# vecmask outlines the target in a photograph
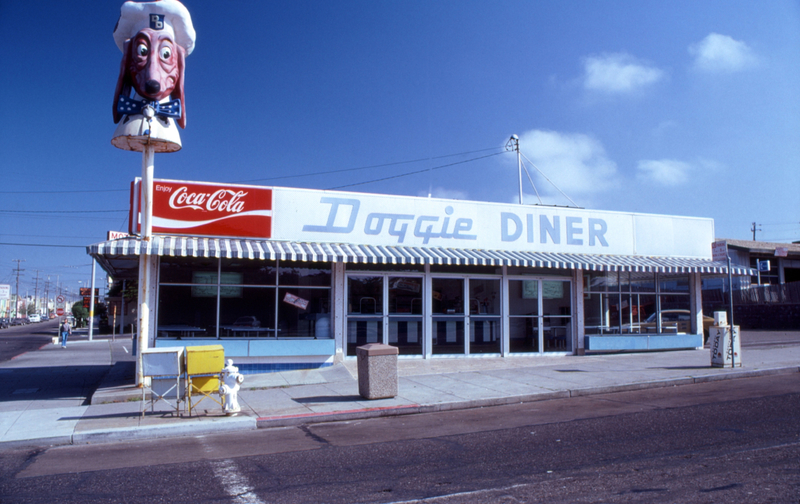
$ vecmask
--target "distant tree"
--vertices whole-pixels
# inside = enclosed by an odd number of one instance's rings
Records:
[[[72,313],[75,318],[76,324],[77,327],[81,327],[85,322],[89,315],[88,309],[84,308],[82,301],[78,301],[72,305]]]
[[[138,280],[127,280],[125,283],[125,290],[123,294],[122,289],[123,281],[116,280],[108,290],[108,297],[117,297],[122,294],[127,302],[138,299]]]

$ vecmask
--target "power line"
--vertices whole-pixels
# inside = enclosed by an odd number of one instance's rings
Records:
[[[0,245],[9,246],[18,246],[41,247],[45,247],[68,248],[80,248],[84,249],[87,247],[84,245],[66,245],[44,244],[40,244],[18,243],[0,242]]]
[[[50,238],[63,238],[86,239],[96,239],[96,236],[87,236],[65,235],[41,235],[19,234],[12,234],[4,233],[3,235],[6,237],[27,237]]]
[[[496,150],[497,147],[489,148],[444,155],[422,158],[411,160],[388,163],[351,168],[323,171],[304,174],[289,175],[283,176],[239,181],[239,183],[254,182],[286,179],[322,175],[340,173],[392,166],[402,165],[451,157],[489,151],[490,150]]]
[[[405,173],[362,182],[338,186],[329,188],[330,189],[339,189],[361,185],[388,180],[399,178],[416,174],[429,172],[430,171],[441,169],[478,160],[503,154],[505,154],[505,151],[479,157],[447,164],[415,171]]]
[[[64,190],[42,191],[0,191],[0,194],[66,194],[89,193],[99,193],[122,192],[129,192],[129,189],[117,189],[113,190],[109,189],[101,189],[97,190]]]

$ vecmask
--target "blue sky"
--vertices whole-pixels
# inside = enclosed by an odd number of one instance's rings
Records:
[[[214,2],[186,0],[197,34],[195,51],[186,59],[186,129],[181,132],[183,151],[155,156],[156,178],[287,186],[512,202],[518,199],[516,157],[502,149],[511,134],[519,135],[523,154],[581,208],[714,217],[717,237],[752,239],[751,223],[759,225],[758,240],[785,242],[800,240],[800,8],[799,1],[464,1],[258,1]],[[111,35],[122,1],[24,3],[0,0],[0,25],[9,43],[0,57],[0,153],[0,283],[15,283],[15,259],[24,259],[21,292],[33,291],[36,276],[55,278],[74,289],[89,279],[91,262],[83,247],[104,239],[108,230],[126,230],[127,184],[141,173],[141,155],[111,147],[113,95],[121,57]],[[572,204],[533,169],[531,174],[544,204]],[[539,202],[529,183],[525,182],[526,204]]]

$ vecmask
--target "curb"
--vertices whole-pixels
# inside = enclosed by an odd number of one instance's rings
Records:
[[[46,437],[21,440],[4,441],[0,443],[0,451],[18,448],[44,448],[54,446],[68,445],[72,443],[72,435],[63,435],[65,436]]]
[[[204,420],[197,420],[175,425],[159,425],[143,427],[134,427],[89,431],[73,434],[69,444],[97,444],[113,442],[188,436],[217,434],[256,429],[256,420],[252,417],[243,416]]]
[[[338,421],[350,421],[358,419],[374,418],[471,409],[550,400],[622,392],[670,387],[735,379],[799,373],[800,366],[767,369],[734,371],[721,375],[710,375],[695,377],[688,377],[601,387],[596,387],[495,398],[451,402],[428,405],[415,405],[371,408],[325,413],[314,413],[258,418],[256,422],[259,429],[323,423]]]

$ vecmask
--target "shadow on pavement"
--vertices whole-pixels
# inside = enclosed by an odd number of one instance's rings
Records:
[[[365,400],[359,395],[345,395],[341,396],[321,396],[298,398],[293,398],[294,401],[302,404],[309,403],[326,403],[347,402],[351,402]]]

